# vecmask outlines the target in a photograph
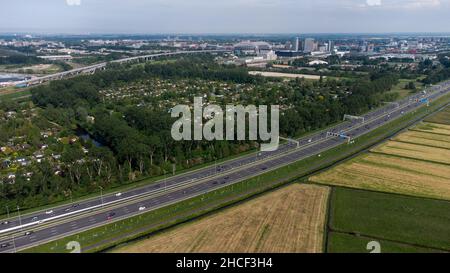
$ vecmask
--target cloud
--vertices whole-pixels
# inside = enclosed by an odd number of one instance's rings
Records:
[[[405,2],[403,3],[398,3],[401,5],[406,8],[422,8],[439,7],[441,4],[441,0],[410,0],[406,1],[398,1],[401,2]]]
[[[70,6],[77,6],[81,5],[81,0],[66,0],[66,4]]]
[[[347,0],[345,6],[349,8],[366,9],[375,8],[379,8],[387,10],[392,9],[390,10],[409,9],[415,9],[436,8],[442,6],[442,4],[450,2],[447,0],[365,0],[361,1],[353,0]]]
[[[366,3],[368,6],[381,6],[382,3],[381,0],[367,0]]]

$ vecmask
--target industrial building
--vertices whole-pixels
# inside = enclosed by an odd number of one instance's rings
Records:
[[[258,56],[266,54],[272,50],[272,45],[266,42],[259,41],[257,42],[245,41],[234,45],[234,53],[237,55],[258,55]]]

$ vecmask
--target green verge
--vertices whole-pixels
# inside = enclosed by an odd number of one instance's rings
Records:
[[[365,247],[361,249],[361,244],[368,241],[362,237],[376,238],[386,241],[392,241],[386,245],[392,247],[407,244],[406,250],[414,248],[421,251],[425,248],[429,248],[439,251],[450,251],[450,202],[441,200],[419,198],[400,195],[336,187],[333,191],[331,197],[331,208],[329,222],[329,229],[332,233],[329,240],[327,249],[332,252],[352,252],[356,250],[360,252],[366,252]],[[334,234],[337,232],[347,234],[347,236]],[[349,238],[350,234],[356,238]]]
[[[442,124],[446,125],[450,125],[450,106],[448,107],[447,107],[441,111],[431,116],[424,120],[427,122]]]
[[[338,162],[354,155],[391,136],[409,126],[445,105],[450,99],[450,95],[446,95],[438,101],[434,101],[429,107],[422,107],[413,114],[407,114],[357,139],[354,144],[350,145],[345,144],[323,152],[320,157],[313,156],[259,176],[209,193],[140,215],[86,231],[25,250],[23,252],[54,252],[61,253],[68,252],[64,246],[70,241],[78,241],[82,246],[83,252],[96,252],[111,248],[125,242],[146,236],[153,232],[184,222],[213,211],[241,201],[255,195],[288,183],[293,182],[314,172],[328,168]]]
[[[365,237],[342,233],[335,232],[331,232],[327,235],[329,236],[327,250],[328,253],[370,253],[372,250],[367,250],[367,246],[369,242],[374,241],[380,243],[381,250],[380,248],[381,253],[435,253],[440,251],[432,249],[419,247],[390,241],[376,239],[368,237]]]

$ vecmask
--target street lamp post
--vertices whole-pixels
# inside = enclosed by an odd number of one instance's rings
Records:
[[[4,206],[6,207],[7,214],[7,218],[9,221],[10,216],[9,209],[8,205]]]
[[[19,219],[20,230],[22,231],[22,225],[20,212],[20,208],[17,204],[18,217]]]
[[[101,206],[103,207],[104,202],[103,201],[103,193],[102,195],[103,188],[100,186],[99,185],[101,197]]]
[[[214,160],[215,158],[215,177],[217,174],[217,159],[215,156]]]
[[[72,190],[69,190],[70,196],[70,202],[72,206],[73,204],[73,199]]]
[[[166,193],[167,189],[167,174],[166,176],[167,172],[164,170],[163,169],[164,175],[164,190]]]
[[[13,232],[12,237],[13,245],[14,249],[14,253],[16,253],[17,252],[16,247],[15,239],[14,234]]]

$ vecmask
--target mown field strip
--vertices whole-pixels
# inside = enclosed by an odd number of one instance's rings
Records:
[[[446,143],[446,142],[443,143],[439,141],[429,140],[425,140],[418,138],[407,138],[403,139],[396,139],[391,141],[406,143],[407,144],[412,144],[424,146],[434,148],[449,149],[450,151],[450,143]]]
[[[428,140],[432,140],[444,142],[449,142],[450,144],[450,136],[436,134],[429,132],[423,132],[410,130],[394,138],[395,139],[400,139],[403,137],[410,137],[415,138]]]
[[[219,252],[246,253],[261,252],[265,253],[282,252],[321,252],[323,247],[326,209],[329,192],[329,188],[315,185],[295,184],[283,188],[240,205],[228,209],[195,222],[189,223],[142,241],[117,249],[116,252],[143,252],[147,253],[158,252]]]
[[[338,166],[328,171],[312,177],[309,180],[317,183],[380,191],[426,197],[436,198],[450,200],[450,165],[438,164],[411,159],[371,153],[359,157]]]
[[[424,122],[411,129],[415,131],[426,132],[443,135],[448,136],[450,136],[450,125],[448,125],[433,123]]]
[[[415,144],[392,141],[390,141],[373,149],[372,148],[372,152],[398,156],[414,159],[418,159],[426,161],[434,162],[439,163],[450,164],[450,150],[436,147],[432,147]]]

